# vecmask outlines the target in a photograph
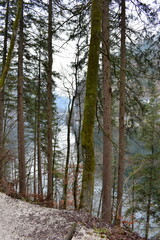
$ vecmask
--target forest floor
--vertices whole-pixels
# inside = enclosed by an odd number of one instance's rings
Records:
[[[69,211],[43,207],[10,197],[3,193],[0,193],[0,240],[62,240],[67,239],[67,234],[68,234],[74,223],[76,225],[73,237],[68,239],[77,240],[98,240],[102,239],[109,240],[143,240],[139,236],[130,232],[125,229],[120,228],[107,225],[100,219],[86,214],[80,211]]]

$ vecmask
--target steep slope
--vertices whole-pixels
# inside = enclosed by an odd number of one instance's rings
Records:
[[[96,217],[92,217],[82,212],[67,211],[54,209],[31,204],[21,200],[11,198],[3,193],[0,193],[0,240],[61,240],[66,239],[67,234],[70,230],[74,222],[76,226],[75,232],[71,240],[98,240],[102,239],[117,240],[119,239],[124,240],[140,240],[143,239],[127,231],[120,228],[115,228],[107,225],[102,221]]]

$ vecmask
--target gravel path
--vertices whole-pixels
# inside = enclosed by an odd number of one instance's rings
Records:
[[[69,229],[75,220],[75,216],[74,212],[65,211],[47,208],[31,204],[24,201],[19,200],[11,198],[3,193],[0,193],[0,240],[63,240]],[[95,234],[93,230],[81,225],[82,224],[77,224],[76,233],[72,240],[98,240],[105,238],[96,234]],[[78,221],[79,215],[77,215],[77,223]],[[84,219],[80,219],[81,221]]]

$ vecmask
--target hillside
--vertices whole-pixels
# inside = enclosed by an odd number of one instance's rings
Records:
[[[67,239],[67,234],[75,223],[76,227],[72,240],[98,240],[102,239],[113,240],[141,240],[143,239],[134,234],[123,229],[119,228],[112,227],[107,225],[99,219],[83,213],[79,212],[53,209],[31,204],[21,200],[11,198],[3,193],[0,193],[0,214],[1,218],[0,225],[0,240],[53,240],[58,240]]]

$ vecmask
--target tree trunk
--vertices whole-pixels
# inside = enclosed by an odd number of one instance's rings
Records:
[[[37,196],[37,187],[36,178],[37,180],[36,176],[36,172],[37,158],[36,159],[37,153],[37,128],[36,124],[37,126],[36,111],[36,102],[35,104],[35,123],[34,138],[34,161],[33,170],[34,180],[33,189],[34,197],[34,201],[38,200],[37,199],[36,194]]]
[[[38,166],[38,192],[39,198],[42,198],[43,194],[42,183],[42,168],[41,151],[41,136],[40,119],[40,103],[41,87],[41,50],[39,50],[39,74],[38,79],[39,77],[38,86],[38,93],[37,110],[37,150]]]
[[[0,154],[1,152],[0,159],[0,182],[3,179],[4,175],[4,171],[5,159],[3,158],[4,150],[4,144],[3,131],[3,127],[4,109],[4,88],[3,86],[0,90]],[[9,0],[7,0],[6,12],[5,23],[4,39],[3,56],[2,73],[5,66],[5,64],[7,53],[7,42],[8,36],[7,38],[8,32],[8,26],[9,8]]]
[[[75,66],[74,64],[75,71],[74,75],[75,79],[75,87],[76,85],[75,94],[76,96],[75,103],[77,111],[76,118],[74,121],[75,125],[73,124],[72,130],[74,134],[75,139],[76,155],[77,159],[75,171],[74,176],[73,188],[73,192],[74,206],[76,211],[78,208],[79,197],[78,186],[78,179],[80,163],[80,152],[81,144],[80,140],[81,128],[82,119],[81,102],[81,89],[79,92],[79,71],[81,71],[79,64],[80,62],[80,41],[81,37],[80,36],[77,42],[77,47],[75,59]],[[78,115],[78,120],[77,118]],[[77,126],[78,124],[78,128]]]
[[[47,80],[47,141],[48,139],[47,150],[48,168],[48,182],[47,199],[50,200],[53,198],[53,160],[52,141],[52,60],[53,62],[52,57],[52,0],[49,0],[48,9],[49,14],[48,17],[48,53]]]
[[[12,57],[12,55],[14,47],[17,34],[17,32],[18,28],[21,15],[22,6],[23,0],[18,0],[17,8],[17,12],[15,20],[13,26],[13,30],[12,34],[9,48],[5,63],[5,65],[3,69],[2,74],[0,78],[0,89],[2,89],[5,83],[6,78],[9,70]]]
[[[112,202],[111,217],[113,221],[114,215],[114,208],[116,204],[116,195],[117,191],[116,187],[117,181],[117,159],[116,161],[117,157],[117,156],[114,155],[113,160],[113,169],[112,184]]]
[[[112,179],[112,149],[111,136],[112,132],[111,119],[112,121],[111,114],[112,116],[111,109],[111,89],[110,68],[110,54],[109,45],[110,47],[109,41],[110,43],[109,36],[109,6],[110,0],[103,0],[102,3],[102,35],[103,41],[102,39],[103,49],[103,175],[102,208],[102,217],[106,222],[111,223],[111,201]]]
[[[134,231],[134,226],[135,212],[135,178],[133,175],[132,182],[132,211],[131,215],[132,221],[132,231]]]
[[[83,168],[82,187],[81,195],[80,200],[80,205],[79,207],[84,209],[90,213],[92,209],[92,204],[94,189],[94,176],[95,168],[94,147],[93,138],[94,128],[94,124],[96,111],[97,93],[98,67],[100,42],[101,28],[101,17],[102,7],[101,0],[92,0],[91,21],[91,37],[89,51],[89,55],[87,75],[86,86],[86,92],[84,106],[84,116],[82,128],[81,138],[82,150],[82,154],[84,166]]]
[[[71,103],[69,103],[68,110],[68,118],[67,135],[67,153],[66,160],[65,173],[64,182],[63,195],[63,199],[64,203],[63,204],[63,208],[66,209],[67,203],[67,196],[68,180],[68,173],[70,153],[70,140],[71,124],[72,117],[74,106],[75,97],[74,95],[71,101]]]
[[[151,195],[150,193],[148,197],[147,208],[147,214],[146,219],[145,234],[145,238],[148,239],[149,230],[150,220],[150,215],[151,201]]]
[[[151,208],[151,200],[152,196],[153,180],[153,171],[154,163],[154,159],[155,158],[151,157],[151,163],[149,167],[150,169],[149,177],[149,181],[148,185],[149,183],[148,195],[147,206],[146,219],[145,234],[145,238],[148,239],[150,224]],[[154,144],[153,146],[152,144],[151,151],[152,157],[154,154]],[[153,139],[155,138],[153,137],[152,141],[153,141],[153,145],[154,143],[155,141]],[[154,122],[152,123],[153,125],[153,129],[154,127]]]
[[[125,146],[125,124],[124,120],[125,114],[125,81],[126,71],[125,73],[126,67],[126,63],[125,38],[125,0],[122,0],[121,3],[122,3],[121,18],[121,60],[120,79],[120,94],[119,113],[119,155],[118,174],[118,186],[117,197],[116,216],[116,224],[119,225],[120,225],[120,221],[122,212],[122,202],[123,190],[124,166]]]
[[[79,115],[78,132],[76,132],[76,128],[74,132],[76,145],[77,155],[77,162],[75,172],[74,182],[73,185],[73,194],[74,202],[74,206],[77,211],[78,207],[78,200],[77,202],[78,194],[78,178],[80,163],[80,141],[81,125],[81,117],[82,119],[81,114],[82,116],[81,111],[81,104],[80,95],[78,95],[78,99]]]
[[[18,148],[19,168],[19,191],[20,195],[24,197],[26,193],[26,178],[25,159],[25,150],[24,131],[24,127],[23,108],[23,50],[24,52],[23,45],[24,38],[23,29],[23,9],[22,12],[20,20],[19,39],[18,59]]]

